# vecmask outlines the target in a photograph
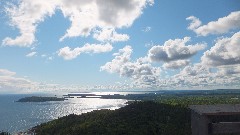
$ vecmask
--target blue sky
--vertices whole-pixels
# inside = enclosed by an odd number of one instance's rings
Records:
[[[56,92],[84,91],[105,90],[144,90],[177,89],[206,89],[229,88],[240,88],[240,5],[238,0],[204,0],[200,1],[194,0],[187,0],[183,1],[175,0],[134,0],[130,1],[106,0],[99,1],[95,0],[40,0],[33,1],[29,0],[0,0],[0,39],[1,43],[0,50],[0,93]]]

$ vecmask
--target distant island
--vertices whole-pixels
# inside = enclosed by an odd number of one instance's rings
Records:
[[[67,99],[55,97],[42,97],[36,96],[32,96],[30,97],[26,97],[22,98],[15,102],[40,102],[55,101],[63,101]]]

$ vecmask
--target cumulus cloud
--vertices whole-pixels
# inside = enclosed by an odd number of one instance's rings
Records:
[[[120,68],[118,67],[122,67],[125,64],[130,61],[131,53],[132,55],[132,50],[131,46],[125,46],[124,48],[120,49],[118,53],[116,53],[112,54],[116,57],[110,62],[107,62],[103,67],[102,65],[100,69],[103,70],[107,71],[111,73],[120,73]]]
[[[103,29],[100,31],[95,31],[94,35],[92,36],[99,41],[104,42],[111,41],[109,42],[114,42],[125,41],[129,40],[129,36],[126,34],[118,34],[114,29],[110,28],[105,28],[107,29]]]
[[[228,37],[220,39],[218,39],[213,47],[209,50],[205,52],[201,59],[202,61],[205,65],[214,66],[218,66],[231,65],[240,64],[240,46],[239,48],[240,42],[240,32],[238,32],[233,35],[233,36],[228,38]]]
[[[199,51],[204,49],[207,46],[204,44],[186,45],[186,44],[190,39],[190,37],[186,37],[183,39],[179,39],[171,40],[171,39],[165,42],[163,46],[157,45],[159,46],[154,46],[149,50],[148,57],[149,57],[151,61],[158,62],[162,61],[164,62],[168,62],[176,60],[183,60],[189,58],[195,54]]]
[[[202,43],[203,44],[186,45],[186,43],[190,41],[190,37],[186,37],[183,39],[179,39],[171,40],[171,39],[165,42],[164,45],[160,46],[161,45],[154,46],[149,50],[148,54],[148,58],[153,62],[164,62],[168,63],[164,65],[164,67],[175,68],[187,65],[188,63],[187,61],[183,61],[188,59],[194,55],[199,51],[204,49],[206,46],[206,44]],[[174,61],[176,62],[173,62]],[[172,63],[169,63],[170,62]]]
[[[26,57],[32,57],[36,55],[38,53],[36,52],[32,52],[28,54],[27,53]]]
[[[220,18],[216,21],[209,22],[209,23],[205,25],[201,25],[201,21],[197,18],[193,16],[191,16],[185,19],[192,21],[188,27],[189,30],[193,30],[196,34],[202,36],[206,36],[210,34],[221,34],[229,32],[230,30],[239,29],[240,27],[240,11],[234,11],[236,12],[232,12],[227,16]]]
[[[188,29],[190,30],[194,30],[198,28],[202,23],[197,17],[193,16],[189,16],[189,17],[185,19],[188,20],[193,21],[189,24]]]
[[[190,65],[191,66],[186,66],[180,73],[181,75],[186,76],[196,76],[202,74],[209,74],[210,72],[209,68],[208,67],[203,65],[199,63],[196,64],[192,66]]]
[[[237,66],[232,66],[228,67],[228,66],[220,68],[219,69],[218,74],[221,75],[225,76],[234,75],[240,75],[240,65],[235,65]]]
[[[133,50],[132,50],[131,46],[125,46],[124,48],[119,50],[119,52],[114,54],[115,58],[110,62],[108,62],[104,65],[100,67],[101,72],[102,71],[106,71],[110,73],[117,73],[121,76],[123,77],[127,77],[133,80],[134,84],[144,88],[157,86],[156,85],[157,83],[159,78],[160,72],[160,68],[156,67],[154,67],[149,63],[147,58],[140,58],[138,59],[134,62],[131,61],[131,55]]]
[[[137,18],[141,15],[143,10],[147,5],[153,5],[153,0],[115,0],[80,0],[43,0],[39,1],[27,0],[22,0],[13,4],[7,4],[11,6],[6,6],[5,10],[10,20],[10,25],[19,29],[20,35],[14,38],[10,37],[6,37],[2,42],[3,45],[28,47],[32,45],[36,40],[35,35],[36,29],[39,23],[44,21],[46,17],[51,16],[55,13],[57,9],[63,13],[64,17],[69,19],[71,23],[70,27],[66,31],[66,33],[60,38],[60,42],[66,38],[76,37],[80,36],[85,37],[90,35],[92,31],[96,28],[102,29],[106,28],[119,29],[125,27],[130,27]],[[123,36],[125,40],[127,35],[119,35],[115,33],[110,36]],[[117,41],[121,41],[124,39],[116,40]]]
[[[197,64],[187,66],[183,69],[177,74],[166,79],[164,79],[160,80],[159,88],[160,87],[167,87],[171,89],[199,89],[206,89],[227,88],[232,88],[236,86],[239,87],[240,76],[239,67],[223,68],[215,68],[213,69],[201,63],[195,63]]]
[[[190,62],[188,61],[190,60],[176,60],[178,61],[173,61],[166,63],[163,64],[164,69],[179,69],[179,68],[187,66]]]
[[[58,52],[58,56],[60,56],[64,58],[66,60],[70,60],[75,58],[82,53],[102,53],[111,51],[113,49],[112,45],[107,43],[108,44],[101,45],[103,44],[88,44],[88,43],[86,44],[82,47],[78,47],[73,49],[72,51],[71,48],[67,46],[68,47],[61,48]]]

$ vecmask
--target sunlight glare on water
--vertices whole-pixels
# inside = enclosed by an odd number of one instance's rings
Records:
[[[0,106],[1,110],[0,113],[1,117],[0,118],[0,130],[9,131],[7,132],[15,133],[20,131],[24,131],[39,124],[71,114],[80,114],[88,112],[95,110],[104,109],[112,109],[110,110],[116,109],[122,107],[126,105],[127,100],[123,99],[111,99],[89,98],[69,98],[68,100],[62,101],[41,102],[29,103],[12,102],[26,96],[20,95],[22,96],[16,95],[7,95],[3,96],[3,94],[0,99]]]

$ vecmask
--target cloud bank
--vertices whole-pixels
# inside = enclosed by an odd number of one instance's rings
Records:
[[[12,93],[12,92],[17,93],[22,93],[23,91],[26,92],[26,91],[34,89],[34,83],[27,79],[14,76],[17,74],[14,72],[10,71],[6,69],[0,69],[0,90],[1,92]]]
[[[157,67],[153,67],[148,61],[147,58],[140,58],[138,59],[134,62],[131,61],[131,55],[133,51],[131,47],[132,46],[125,46],[124,48],[119,50],[119,52],[114,54],[115,57],[114,58],[111,62],[108,62],[104,65],[100,67],[100,71],[106,71],[110,73],[116,73],[123,77],[127,77],[133,80],[134,85],[138,86],[136,87],[144,88],[155,87],[158,82],[158,80],[160,73],[161,69]]]
[[[216,21],[212,21],[205,25],[201,25],[202,23],[199,19],[193,16],[186,18],[186,20],[188,20],[192,21],[188,27],[189,30],[193,30],[197,35],[202,36],[206,36],[210,34],[221,34],[229,32],[230,30],[239,29],[240,27],[240,11],[234,11],[236,12],[232,12],[227,16],[220,18]]]

